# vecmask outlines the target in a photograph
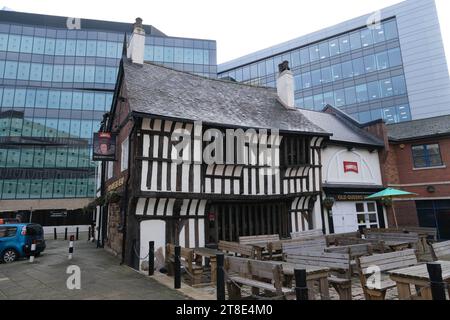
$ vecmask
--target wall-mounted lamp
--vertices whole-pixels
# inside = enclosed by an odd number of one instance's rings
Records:
[[[426,192],[433,193],[436,191],[436,190],[434,186],[427,186],[426,190],[428,191]]]
[[[404,149],[405,147],[405,145],[403,144],[401,144],[399,145],[400,149]]]

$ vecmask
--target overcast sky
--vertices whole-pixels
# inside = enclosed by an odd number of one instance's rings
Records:
[[[176,36],[217,40],[218,64],[241,56],[300,36],[364,14],[370,13],[387,6],[401,2],[401,0],[225,0],[111,0],[104,1],[94,0],[0,0],[0,8],[5,6],[16,11],[124,22],[134,22],[135,17],[140,16],[145,24],[151,24],[170,36]],[[447,61],[450,55],[450,0],[436,0],[446,49]]]

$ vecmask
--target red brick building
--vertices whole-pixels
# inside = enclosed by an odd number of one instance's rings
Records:
[[[450,115],[386,125],[378,123],[366,129],[385,139],[388,143],[384,151],[380,153],[384,185],[418,194],[409,198],[396,199],[393,203],[399,225],[408,226],[434,227],[438,229],[438,236],[442,239],[450,239]],[[394,225],[392,213],[387,216],[391,226]]]

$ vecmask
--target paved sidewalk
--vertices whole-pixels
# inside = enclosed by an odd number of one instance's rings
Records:
[[[9,264],[0,264],[0,300],[10,299],[25,300],[45,299],[66,300],[81,299],[118,300],[169,300],[188,299],[188,297],[153,280],[125,266],[119,265],[119,259],[111,255],[102,249],[97,249],[95,245],[84,240],[75,242],[74,255],[73,260],[68,260],[68,241],[58,240],[47,240],[47,250],[31,264],[26,260],[22,260]],[[66,282],[70,274],[65,274],[69,265],[76,265],[80,267],[81,273],[81,290],[68,290]]]

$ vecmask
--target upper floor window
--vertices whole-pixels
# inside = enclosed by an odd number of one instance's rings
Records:
[[[440,153],[439,144],[426,144],[424,145],[420,145],[412,146],[412,152],[414,164],[414,168],[421,168],[441,166],[443,165]]]
[[[121,146],[121,172],[128,169],[128,165],[129,147],[129,141],[127,137],[122,143]]]

